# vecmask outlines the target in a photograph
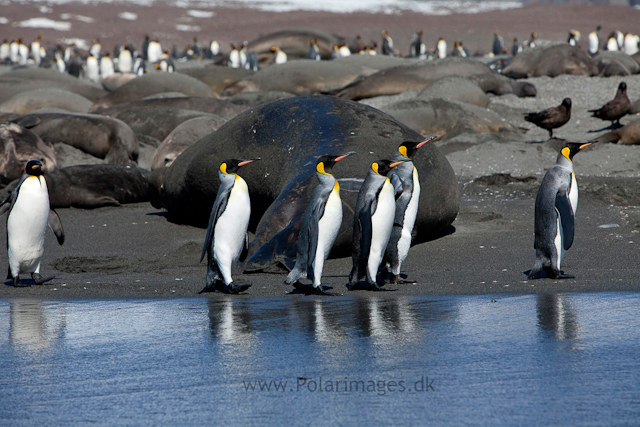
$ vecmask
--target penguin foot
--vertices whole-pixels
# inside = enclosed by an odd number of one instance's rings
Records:
[[[379,292],[384,291],[397,291],[397,289],[387,289],[382,287],[375,283],[359,282],[355,283],[350,283],[346,285],[347,289],[350,291],[359,290],[363,290]]]
[[[34,281],[36,285],[42,285],[49,281],[53,280],[56,277],[54,276],[50,276],[52,277],[45,278],[38,273],[32,273],[31,276]]]
[[[404,279],[399,275],[391,274],[391,277],[389,281],[390,284],[416,284],[417,282],[418,281],[412,280]]]
[[[237,285],[231,282],[228,286],[221,281],[215,281],[214,283],[206,286],[199,293],[199,294],[211,292],[218,292],[228,294],[240,294],[248,289],[253,285],[247,284]]]
[[[533,280],[547,278],[555,280],[564,279],[575,279],[575,276],[564,273],[564,271],[560,270],[543,269],[541,270],[528,270],[523,273],[527,274],[528,280]]]
[[[16,287],[29,287],[32,286],[28,283],[21,282],[19,276],[15,276],[13,279],[13,286]]]
[[[330,287],[321,285],[317,287],[313,287],[312,285],[307,285],[303,284],[298,281],[293,283],[295,290],[291,292],[292,294],[297,293],[302,293],[306,295],[314,295],[337,296],[342,295],[335,293],[327,291],[334,288]]]

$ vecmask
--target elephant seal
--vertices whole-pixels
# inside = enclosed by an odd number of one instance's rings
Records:
[[[56,108],[68,111],[74,113],[87,113],[93,102],[75,93],[54,87],[45,87],[19,93],[0,104],[0,111],[18,114],[20,115],[44,108]]]
[[[162,98],[146,99],[127,102],[100,109],[94,110],[93,113],[107,116],[116,117],[123,111],[155,106],[197,111],[216,115],[228,119],[232,118],[249,108],[249,106],[238,105],[228,101],[215,98],[191,97],[173,97],[171,98]]]
[[[221,125],[227,120],[216,115],[190,110],[160,106],[146,106],[139,108],[133,108],[119,113],[116,118],[124,122],[137,134],[142,134],[150,136],[160,141],[162,141],[179,125],[186,121],[197,117],[201,117],[205,116],[217,121]]]
[[[493,73],[487,66],[479,61],[469,58],[452,57],[443,59],[430,61],[422,61],[408,65],[404,65],[383,69],[367,77],[352,83],[339,92],[337,96],[347,99],[356,100],[384,95],[392,95],[414,89],[422,89],[440,78],[448,76],[457,76],[466,77]]]
[[[92,114],[54,113],[30,113],[15,118],[10,121],[29,129],[40,136],[44,141],[52,143],[64,142],[96,157],[104,159],[107,163],[128,165],[133,164],[137,161],[139,150],[138,142],[134,133],[128,125],[120,120],[114,118]]]
[[[269,34],[249,42],[247,48],[250,52],[255,52],[260,56],[268,58],[272,56],[271,47],[276,46],[284,51],[289,59],[300,59],[305,58],[309,50],[310,40],[315,39],[322,59],[330,59],[333,50],[333,46],[348,42],[347,38],[319,30],[307,28],[299,28],[280,31]]]
[[[358,102],[380,109],[399,102],[413,100],[428,101],[438,98],[459,101],[485,108],[489,105],[490,99],[475,83],[464,77],[451,76],[441,78],[423,89],[416,89],[404,92],[398,95],[384,96],[364,99]]]
[[[546,76],[553,77],[564,74],[590,76],[597,74],[597,67],[590,57],[579,47],[566,44],[554,44],[540,47],[523,51],[513,58],[509,65],[502,70],[502,75],[517,79],[532,77]]]
[[[177,126],[164,140],[157,149],[151,161],[151,170],[164,166],[169,167],[181,153],[186,149],[202,138],[217,130],[227,120],[221,120],[216,116],[203,116],[190,119]]]
[[[33,90],[38,88],[53,87],[75,93],[94,102],[108,93],[101,85],[84,79],[79,79],[68,74],[62,73],[52,69],[40,68],[20,68],[0,75],[0,102],[4,102],[19,93]]]
[[[632,122],[618,129],[606,133],[596,138],[598,142],[605,142],[629,145],[640,145],[640,119]]]
[[[57,162],[55,152],[52,146],[46,143],[36,134],[14,123],[0,123],[0,184],[5,185],[21,177],[24,171],[24,167],[29,160],[38,160],[43,164],[45,173],[51,172],[57,168]]]
[[[138,77],[129,81],[103,97],[95,103],[91,110],[94,111],[98,109],[125,102],[141,99],[155,94],[167,92],[180,92],[188,96],[215,97],[215,92],[207,85],[196,79],[180,73],[174,73],[156,72]]]
[[[623,52],[619,51],[602,51],[592,58],[595,63],[598,70],[598,75],[603,77],[618,76],[623,76],[640,73],[640,64],[630,56]]]
[[[382,107],[381,110],[412,129],[424,136],[435,134],[447,133],[447,138],[463,133],[471,131],[473,133],[494,132],[505,130],[518,131],[510,123],[490,110],[462,102],[438,98],[426,101],[419,99],[403,101]]]
[[[289,265],[295,256],[298,232],[304,211],[316,183],[316,164],[318,156],[330,153],[357,152],[350,158],[349,167],[337,168],[335,175],[340,181],[345,217],[331,254],[347,256],[350,249],[352,217],[359,187],[372,162],[382,157],[392,156],[398,145],[407,140],[420,141],[422,136],[379,110],[351,101],[329,96],[290,98],[255,107],[239,115],[183,152],[170,167],[155,169],[150,179],[152,189],[151,200],[154,207],[167,209],[170,220],[206,226],[218,188],[217,171],[221,160],[228,158],[261,157],[261,161],[244,171],[243,176],[251,192],[252,216],[249,227],[256,233],[249,247],[249,260],[245,266],[246,271],[263,271],[278,263]],[[427,143],[414,160],[423,189],[415,227],[415,243],[441,235],[456,217],[459,205],[457,181],[450,164],[433,143]]]
[[[145,202],[149,201],[148,188],[148,181],[149,171],[133,166],[104,164],[100,165],[81,165],[66,167],[45,175],[49,191],[51,208],[64,208],[71,207],[89,209],[107,206],[119,206],[123,204]]]
[[[199,80],[207,85],[218,95],[222,95],[223,90],[228,86],[237,81],[254,74],[254,71],[246,70],[243,68],[234,68],[218,65],[209,65],[204,67],[197,67],[181,70],[179,72]]]
[[[381,69],[385,69],[407,61],[396,58],[381,57],[365,55],[359,55],[354,59],[344,58],[339,60],[329,61],[318,61],[302,59],[264,68],[253,74],[227,86],[222,93],[223,96],[232,96],[238,93],[249,92],[278,91],[291,93],[300,96],[307,96],[319,93],[336,92],[357,79],[375,73]]]
[[[101,81],[102,86],[109,92],[113,92],[114,91],[124,84],[138,77],[135,73],[126,73],[118,72],[120,73],[115,73],[106,78]]]

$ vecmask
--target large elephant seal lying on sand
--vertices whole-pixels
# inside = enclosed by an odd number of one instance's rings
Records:
[[[55,143],[62,142],[79,149],[95,157],[102,158],[108,163],[129,165],[137,162],[139,151],[139,144],[133,131],[126,123],[114,118],[90,114],[42,113],[30,113],[11,120],[39,135],[45,142]]]
[[[553,77],[564,74],[590,76],[597,74],[597,67],[590,57],[580,48],[566,44],[558,44],[527,50],[514,57],[510,64],[502,70],[502,74],[508,77],[517,79],[531,77],[548,76]]]
[[[0,184],[7,184],[14,180],[20,178],[24,171],[24,167],[29,160],[38,160],[43,164],[45,173],[53,171],[56,167],[56,157],[54,149],[51,145],[46,143],[36,134],[14,123],[2,123],[0,126]]]
[[[606,133],[597,138],[597,142],[605,142],[630,145],[640,145],[640,119],[632,122],[618,129]]]
[[[350,249],[352,217],[360,181],[364,178],[373,161],[390,157],[403,141],[421,141],[423,137],[379,110],[355,102],[332,97],[295,97],[255,107],[229,121],[214,133],[202,139],[182,153],[169,168],[161,168],[154,171],[150,180],[155,189],[151,197],[153,206],[166,208],[172,220],[206,225],[218,188],[218,168],[225,158],[262,158],[242,172],[251,193],[252,213],[250,229],[255,230],[255,237],[250,244],[247,270],[266,269],[284,256],[295,256],[298,229],[308,200],[317,183],[315,167],[319,155],[356,151],[356,155],[349,157],[349,162],[335,168],[334,173],[341,183],[345,216],[332,254],[347,255]],[[413,160],[419,173],[422,189],[415,229],[416,241],[423,241],[440,235],[455,219],[459,205],[457,181],[450,164],[433,143],[427,143]]]
[[[535,96],[535,88],[529,83],[524,84],[519,82],[515,82],[497,75],[486,65],[477,60],[469,58],[451,57],[439,60],[425,61],[383,69],[369,76],[352,83],[339,92],[337,96],[348,99],[356,100],[385,95],[392,95],[415,89],[421,89],[446,76],[458,76],[462,77],[483,76],[482,78],[476,77],[478,87],[490,89],[484,91],[498,94],[513,93],[519,96]],[[505,89],[506,85],[510,90]]]

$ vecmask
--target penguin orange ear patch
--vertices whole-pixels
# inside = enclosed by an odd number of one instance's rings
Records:
[[[398,150],[403,156],[408,157],[407,153],[407,149],[406,146],[402,145],[398,148]]]
[[[378,163],[374,162],[371,167],[374,171],[374,172],[379,173],[378,170],[379,172],[379,167]]]
[[[316,167],[317,172],[321,173],[322,174],[326,174],[323,162],[319,162]]]
[[[561,151],[561,152],[563,155],[565,157],[570,160],[570,149],[568,147],[564,147]]]
[[[227,174],[227,165],[226,163],[222,163],[220,167],[220,171],[225,174]]]

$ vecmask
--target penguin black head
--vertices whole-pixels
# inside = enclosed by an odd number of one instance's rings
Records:
[[[237,172],[239,168],[255,161],[260,160],[260,158],[256,158],[254,159],[245,159],[247,160],[239,159],[228,159],[223,162],[220,166],[220,171],[225,174],[233,174]]]
[[[434,135],[429,137],[423,141],[418,142],[408,141],[403,142],[398,148],[398,152],[402,155],[407,158],[412,159],[418,149],[428,142],[438,137]]]
[[[43,170],[43,166],[41,162],[37,160],[31,160],[26,164],[25,168],[25,172],[27,175],[34,176],[38,176],[43,175],[44,171]]]
[[[332,174],[332,168],[335,164],[337,162],[351,155],[356,154],[355,152],[347,152],[349,153],[338,155],[326,155],[320,156],[317,162],[316,169],[317,172],[323,174]]]
[[[372,170],[376,173],[380,175],[385,176],[391,171],[391,169],[406,161],[401,161],[383,160],[379,160],[371,164]]]
[[[584,148],[598,141],[591,141],[584,143],[567,143],[561,150],[562,155],[571,161],[576,154]]]

